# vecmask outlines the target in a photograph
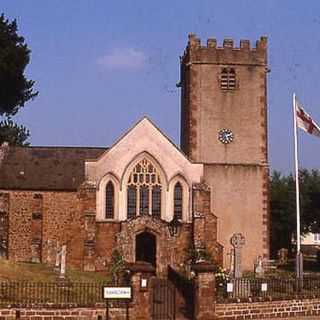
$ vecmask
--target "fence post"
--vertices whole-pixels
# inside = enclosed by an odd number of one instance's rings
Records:
[[[194,307],[195,305],[194,313],[195,311],[194,318],[196,320],[211,320],[215,319],[215,303],[216,299],[215,294],[215,276],[214,272],[216,268],[214,265],[205,262],[203,263],[199,263],[192,266],[193,271],[196,273],[195,281],[194,298]]]
[[[16,315],[15,319],[21,319],[21,314],[20,310],[16,310]]]
[[[131,282],[133,293],[133,300],[131,304],[130,313],[129,319],[144,320],[151,319],[151,285],[149,280],[155,273],[155,268],[151,264],[142,262],[139,262],[128,265],[131,275]]]

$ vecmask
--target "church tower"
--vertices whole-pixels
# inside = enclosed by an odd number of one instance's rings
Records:
[[[240,40],[240,47],[235,47],[232,39],[224,39],[222,47],[217,46],[216,39],[208,39],[206,46],[201,46],[200,40],[192,33],[189,37],[188,45],[181,59],[181,148],[188,157],[195,162],[203,163],[205,167],[204,180],[211,188],[211,209],[218,218],[218,240],[224,247],[224,263],[228,267],[228,256],[232,248],[230,242],[231,236],[239,232],[245,237],[244,254],[244,268],[252,270],[254,261],[258,256],[269,257],[268,177],[267,130],[267,39],[263,36],[256,43],[255,47],[251,49],[249,40]]]

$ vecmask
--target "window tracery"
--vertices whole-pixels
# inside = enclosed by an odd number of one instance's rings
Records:
[[[130,174],[128,179],[127,190],[127,217],[131,218],[137,215],[149,214],[154,216],[161,217],[161,178],[159,173],[156,168],[151,162],[144,158],[135,166]]]

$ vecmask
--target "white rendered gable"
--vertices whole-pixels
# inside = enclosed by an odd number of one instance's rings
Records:
[[[155,164],[159,166],[163,174],[165,179],[164,183],[167,200],[163,211],[166,212],[164,218],[169,221],[172,217],[170,215],[173,210],[172,205],[173,192],[170,188],[171,182],[177,180],[177,177],[182,177],[185,182],[185,188],[191,189],[193,183],[199,183],[203,175],[203,165],[190,162],[185,156],[148,118],[143,118],[98,159],[94,161],[86,161],[86,180],[96,184],[98,189],[105,176],[111,174],[114,178],[118,180],[119,189],[119,210],[117,218],[123,221],[126,217],[126,207],[124,204],[126,197],[125,188],[128,170],[142,157],[147,156],[150,160],[154,159]],[[98,200],[97,205],[97,211],[101,210],[99,202]],[[185,218],[189,221],[189,212]],[[188,208],[192,204],[188,201]]]

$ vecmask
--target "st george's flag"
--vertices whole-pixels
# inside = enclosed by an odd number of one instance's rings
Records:
[[[311,117],[303,108],[301,104],[296,99],[295,102],[295,108],[296,116],[297,126],[303,130],[313,135],[320,137],[320,128],[317,124]]]

